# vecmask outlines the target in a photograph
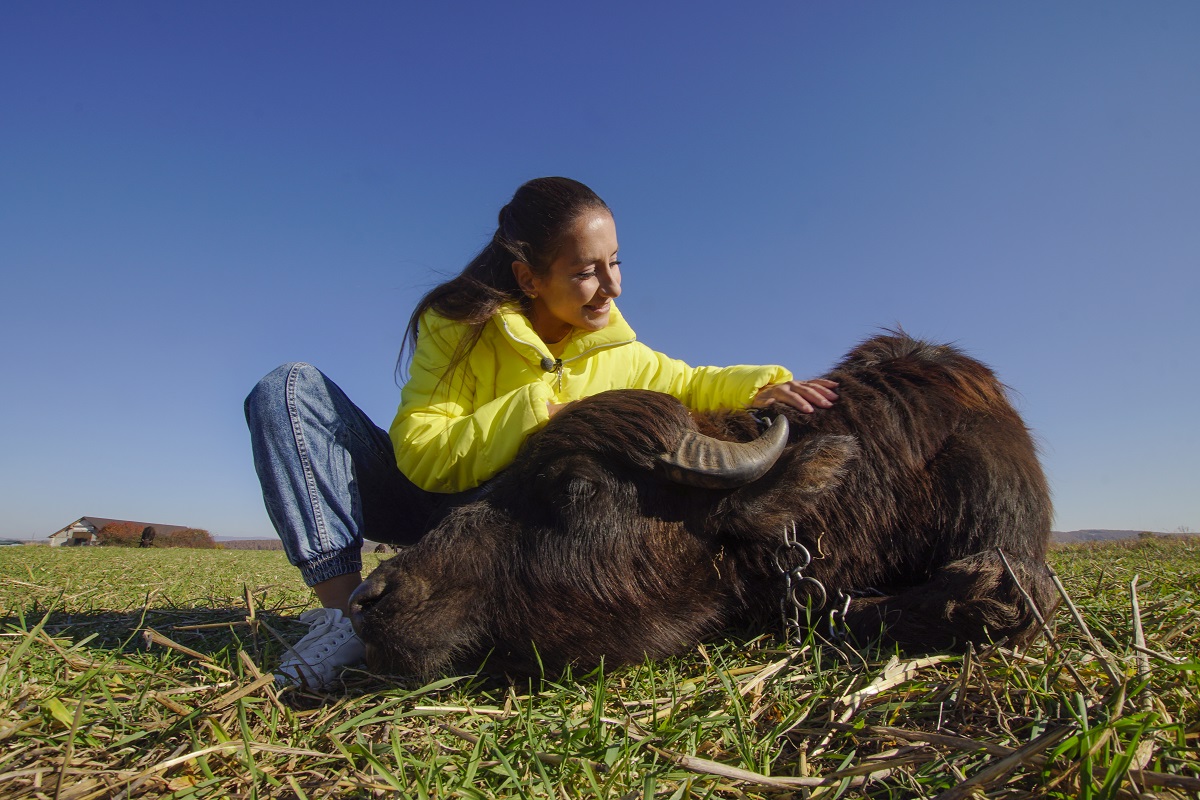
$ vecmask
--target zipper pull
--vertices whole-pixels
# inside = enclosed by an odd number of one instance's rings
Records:
[[[543,357],[540,362],[541,368],[547,372],[554,372],[556,375],[556,392],[561,392],[563,373],[563,362],[561,358],[552,361],[549,357]]]

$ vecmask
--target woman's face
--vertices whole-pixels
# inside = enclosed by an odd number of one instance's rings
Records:
[[[544,276],[539,277],[524,262],[514,262],[513,269],[519,285],[532,298],[529,315],[533,328],[546,343],[559,342],[576,328],[588,331],[599,331],[608,324],[612,298],[619,297],[621,280],[618,259],[618,244],[614,220],[606,209],[594,209],[582,213],[570,227],[554,260]]]

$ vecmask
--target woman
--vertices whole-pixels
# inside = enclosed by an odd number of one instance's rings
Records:
[[[323,605],[300,616],[312,628],[286,655],[276,680],[319,687],[331,681],[343,667],[360,661],[364,652],[345,615],[351,593],[362,581],[360,552],[363,538],[398,544],[414,543],[448,510],[485,492],[487,481],[511,463],[523,441],[567,403],[608,389],[639,388],[670,393],[695,410],[787,403],[806,413],[831,406],[837,396],[831,380],[795,381],[787,370],[778,366],[690,367],[641,345],[614,305],[622,290],[616,228],[609,207],[584,184],[565,178],[539,178],[522,185],[501,212],[494,238],[457,276],[427,293],[412,314],[405,335],[405,350],[412,349],[410,372],[389,436],[371,422],[330,380],[308,364],[286,364],[265,377],[246,399],[246,414],[267,509],[291,560]]]

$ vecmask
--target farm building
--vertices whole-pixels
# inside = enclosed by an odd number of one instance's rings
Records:
[[[136,527],[140,529],[151,525],[159,535],[187,529],[187,526],[140,522],[128,520],[110,519],[86,516],[80,518],[61,529],[49,535],[49,545],[54,546],[78,546],[91,545],[95,543],[97,533],[108,524],[122,524]]]

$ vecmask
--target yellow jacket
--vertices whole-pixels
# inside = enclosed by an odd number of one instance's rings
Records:
[[[511,464],[524,440],[548,421],[547,402],[565,403],[612,389],[637,388],[669,393],[694,410],[746,407],[762,386],[792,379],[789,370],[776,366],[693,367],[654,351],[640,342],[613,304],[608,325],[597,333],[577,330],[552,349],[541,340],[517,306],[506,306],[486,324],[479,341],[452,376],[441,379],[457,344],[468,328],[427,311],[422,317],[408,382],[403,386],[400,406],[389,431],[399,468],[413,482],[427,491],[449,493],[473,488]]]

